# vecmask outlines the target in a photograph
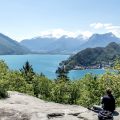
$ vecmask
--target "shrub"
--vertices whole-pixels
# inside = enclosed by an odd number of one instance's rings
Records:
[[[3,98],[7,98],[8,96],[8,94],[6,90],[2,88],[2,90],[0,87],[0,99]]]

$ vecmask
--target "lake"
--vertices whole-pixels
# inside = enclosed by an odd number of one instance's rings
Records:
[[[5,61],[9,67],[9,68],[13,70],[17,70],[21,69],[23,65],[24,65],[26,61],[29,61],[33,68],[35,72],[39,73],[43,72],[41,73],[45,74],[48,78],[52,79],[56,78],[56,76],[55,72],[58,67],[60,62],[67,59],[70,56],[68,55],[42,55],[36,54],[38,55],[0,55],[0,59]],[[89,73],[96,74],[102,74],[106,71],[102,69],[88,69],[86,70],[73,70],[69,72],[69,77],[74,80],[74,79],[78,79],[82,78],[85,74]]]

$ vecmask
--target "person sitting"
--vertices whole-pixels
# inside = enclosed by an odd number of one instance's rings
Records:
[[[101,120],[113,120],[114,118],[113,117],[113,113],[115,109],[115,100],[112,94],[112,93],[111,89],[107,89],[106,92],[106,96],[105,94],[102,98],[101,104],[102,102],[102,110],[99,111],[98,115],[98,119]]]
[[[102,102],[102,106],[103,110],[109,111],[113,113],[115,109],[115,100],[112,94],[112,93],[111,89],[107,89],[106,91],[106,95],[103,96],[102,100],[101,104]]]

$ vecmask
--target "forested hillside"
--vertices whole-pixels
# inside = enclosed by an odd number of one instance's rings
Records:
[[[72,56],[67,60],[62,62],[61,65],[65,65],[65,66],[67,70],[75,69],[79,68],[77,69],[95,68],[110,67],[112,66],[115,59],[120,56],[120,45],[114,42],[113,42],[111,43],[105,47],[104,47],[88,48],[79,52],[76,54]]]

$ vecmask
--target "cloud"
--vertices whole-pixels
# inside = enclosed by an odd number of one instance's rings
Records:
[[[63,36],[65,36],[75,38],[81,36],[85,39],[91,36],[92,34],[92,32],[88,31],[79,31],[81,30],[73,31],[67,31],[63,29],[51,29],[53,30],[44,31],[40,32],[40,36],[43,37],[50,37],[59,38]]]
[[[90,24],[90,28],[91,27],[95,29],[100,29],[108,27],[113,25],[110,23],[103,23],[97,22],[99,23],[94,23]]]
[[[90,28],[91,27],[95,29],[103,29],[107,31],[105,32],[111,32],[117,36],[118,37],[120,37],[120,25],[114,25],[110,23],[103,23],[97,22],[99,23],[94,23],[90,24]]]
[[[104,27],[104,24],[100,23],[93,23],[89,25],[91,26],[89,27],[93,27],[95,29],[100,29]]]
[[[79,37],[83,37],[85,39],[90,38],[88,37],[92,36],[93,32],[86,30],[87,31],[80,30],[72,31],[68,31],[60,28],[58,29],[53,29],[45,31],[41,31],[40,34],[41,37],[50,37],[59,38],[63,36],[75,38]],[[120,26],[114,25],[111,23],[105,23],[98,22],[90,24],[90,27],[96,30],[94,31],[97,33],[98,33],[102,32],[103,34],[103,31],[107,33],[107,32],[111,32],[118,37],[120,37]]]
[[[87,38],[91,37],[93,33],[89,31],[84,31],[80,33],[85,37],[86,38]]]

